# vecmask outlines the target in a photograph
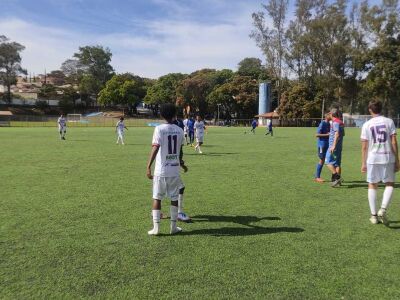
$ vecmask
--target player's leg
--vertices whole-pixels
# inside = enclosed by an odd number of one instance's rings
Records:
[[[177,177],[172,177],[166,178],[167,182],[167,187],[168,195],[171,199],[170,214],[170,218],[171,222],[170,227],[170,232],[171,234],[175,234],[181,232],[182,230],[181,228],[177,226],[178,208],[179,191],[182,185],[182,182],[179,176]]]
[[[373,183],[369,183],[368,186],[368,198],[370,210],[371,214],[370,221],[372,224],[378,224],[377,211],[376,212],[377,200],[377,192],[378,184]]]
[[[125,145],[124,140],[124,134],[121,130],[120,135],[120,137],[122,145]]]
[[[315,179],[313,179],[317,182],[323,183],[325,181],[321,178],[321,174],[325,160],[326,153],[327,149],[324,147],[318,147],[318,153],[319,161],[317,164],[316,168]]]
[[[273,130],[272,129],[270,130],[271,136],[273,136]]]
[[[341,175],[337,172],[337,168],[340,167],[340,158],[338,158],[338,153],[339,152],[335,151],[333,153],[328,150],[326,155],[326,159],[325,162],[328,168],[331,172],[332,173],[331,182],[331,186],[334,187],[340,186],[341,182]]]
[[[184,204],[184,194],[185,188],[182,183],[182,188],[179,189],[178,204],[178,216],[177,218],[179,221],[188,222],[191,220],[190,217],[185,214],[183,210]]]
[[[153,200],[152,209],[153,225],[153,229],[149,231],[148,232],[149,235],[158,235],[160,231],[161,208],[161,200],[165,198],[166,194],[166,185],[165,178],[156,176],[154,176],[153,181]]]
[[[64,127],[63,130],[63,134],[62,139],[65,140],[66,131],[66,127]]]
[[[386,213],[389,206],[391,202],[394,188],[395,176],[395,165],[393,164],[390,164],[386,165],[381,165],[383,176],[382,180],[385,184],[385,190],[384,190],[382,202],[381,207],[378,212],[378,217],[379,221],[386,225],[389,225],[389,221]]]

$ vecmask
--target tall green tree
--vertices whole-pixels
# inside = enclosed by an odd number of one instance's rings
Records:
[[[288,6],[288,0],[268,0],[266,4],[262,4],[264,11],[257,12],[252,14],[254,29],[251,35],[255,40],[257,44],[263,52],[266,58],[266,66],[272,78],[277,80],[277,93],[278,97],[277,101],[279,106],[279,104],[281,93],[283,89],[282,85],[285,50],[285,45],[286,41],[285,32],[286,29],[285,24]],[[272,20],[272,26],[268,24],[267,19]]]
[[[7,91],[5,97],[6,101],[10,103],[12,99],[11,96],[11,86],[16,83],[16,79],[19,74],[26,74],[26,70],[22,68],[21,63],[21,53],[25,48],[24,46],[16,42],[12,42],[6,37],[0,35],[0,81],[7,87]]]
[[[164,103],[173,103],[175,104],[178,100],[179,96],[177,90],[181,82],[187,75],[179,73],[171,73],[160,77],[153,85],[149,87],[146,95],[144,99],[146,103],[150,104],[154,104],[156,105]]]
[[[103,105],[118,104],[129,105],[134,104],[142,100],[146,93],[144,85],[144,81],[135,76],[131,74],[127,73],[128,74],[115,75],[107,82],[105,86],[101,91],[99,95],[98,101]]]

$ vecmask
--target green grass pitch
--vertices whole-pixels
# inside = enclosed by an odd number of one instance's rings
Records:
[[[370,224],[366,185],[360,170],[359,129],[347,129],[343,157],[343,186],[335,190],[327,184],[315,184],[312,179],[317,159],[316,152],[315,129],[295,128],[275,128],[275,137],[264,136],[264,129],[258,127],[256,135],[244,134],[242,128],[210,128],[203,149],[204,155],[195,155],[193,148],[184,147],[185,159],[190,171],[182,176],[186,185],[185,211],[193,217],[193,224],[181,224],[184,231],[181,235],[168,236],[169,220],[161,220],[162,237],[149,237],[146,232],[151,229],[151,182],[145,175],[153,128],[131,128],[126,134],[127,146],[117,146],[113,128],[69,128],[66,141],[59,141],[56,128],[0,128],[0,299],[89,298],[122,298],[267,299],[400,299],[400,217],[399,204],[400,194],[396,189],[389,213],[391,228]],[[165,201],[162,211],[169,214],[169,204]],[[328,171],[324,168],[323,177],[328,178]]]

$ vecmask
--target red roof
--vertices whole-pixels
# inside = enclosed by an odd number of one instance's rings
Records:
[[[279,118],[279,114],[278,113],[274,111],[275,112],[270,112],[259,115],[254,116],[256,117],[267,118]]]

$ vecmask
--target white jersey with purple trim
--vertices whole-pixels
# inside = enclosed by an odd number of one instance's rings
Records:
[[[62,128],[66,127],[66,119],[63,117],[59,117],[57,123],[58,121],[58,126]]]
[[[125,128],[124,122],[120,120],[120,122],[119,120],[116,126],[118,131],[122,133],[124,132],[124,128]]]
[[[204,135],[205,125],[203,121],[196,121],[194,125],[195,130],[196,134],[196,137],[203,137]]]
[[[392,119],[387,118],[382,116],[378,116],[371,119],[364,124],[362,128],[361,136],[361,140],[368,141],[369,146],[368,151],[367,164],[389,164],[395,162],[395,156],[392,150],[391,137],[396,134],[396,128]]]
[[[180,175],[180,155],[181,147],[184,143],[184,134],[181,128],[174,124],[163,124],[156,127],[154,131],[152,143],[153,147],[155,145],[159,146],[159,150],[156,158],[154,174],[155,176],[164,177],[175,177]]]

